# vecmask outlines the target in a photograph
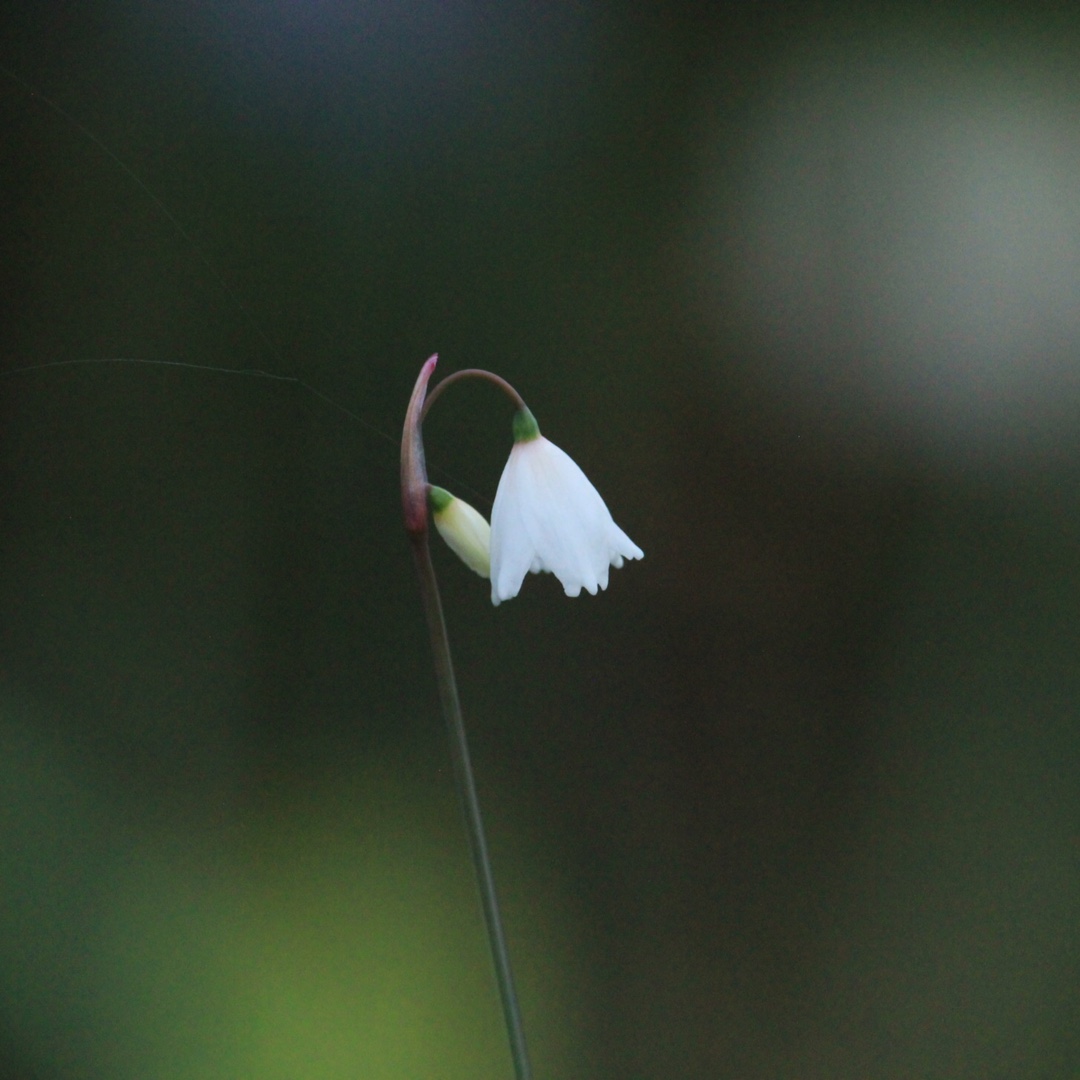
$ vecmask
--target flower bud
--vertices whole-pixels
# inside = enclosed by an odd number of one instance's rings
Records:
[[[453,552],[471,569],[483,578],[490,578],[490,527],[486,519],[471,506],[442,488],[428,485],[428,501],[436,529]]]

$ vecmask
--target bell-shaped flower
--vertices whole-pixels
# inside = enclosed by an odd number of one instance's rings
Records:
[[[621,567],[624,559],[641,559],[644,552],[616,525],[601,496],[576,463],[566,453],[542,436],[531,413],[525,408],[514,417],[515,442],[499,483],[491,517],[490,573],[493,605],[517,596],[527,572],[551,572],[560,580],[567,596],[579,596],[582,587],[592,594],[607,587],[610,566]]]
[[[485,579],[490,577],[490,545],[491,529],[486,519],[470,505],[440,487],[428,485],[428,501],[436,528],[451,550],[471,569]]]

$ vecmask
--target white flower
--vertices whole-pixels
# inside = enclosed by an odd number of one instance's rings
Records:
[[[428,491],[428,500],[435,526],[451,550],[471,569],[485,579],[490,576],[490,541],[491,529],[486,519],[470,505],[441,488],[430,484]]]
[[[502,474],[492,510],[490,559],[493,605],[517,595],[527,572],[552,572],[558,577],[568,596],[578,596],[583,587],[591,594],[607,587],[610,566],[621,567],[624,559],[640,559],[644,554],[615,523],[602,498],[575,462],[563,451],[540,435],[531,414],[526,410],[515,418],[515,444]]]

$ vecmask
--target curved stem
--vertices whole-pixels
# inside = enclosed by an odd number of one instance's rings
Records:
[[[494,883],[460,704],[441,600],[427,537],[427,530],[410,534],[432,646],[441,701],[448,729],[456,783],[460,798],[484,916],[515,1072],[516,1080],[531,1080],[532,1074],[518,1001]],[[439,385],[444,386],[452,376]]]
[[[428,394],[421,416],[421,423],[437,398],[452,384],[464,378],[481,378],[493,383],[506,393],[519,411],[527,408],[519,393],[503,378],[491,372],[481,369],[462,369],[447,376],[438,383]]]

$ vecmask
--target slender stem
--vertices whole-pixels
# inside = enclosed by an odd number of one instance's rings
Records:
[[[517,996],[494,883],[460,704],[442,605],[425,529],[410,536],[419,575],[422,595],[433,651],[441,701],[448,729],[456,783],[462,806],[468,839],[475,870],[515,1072],[516,1080],[531,1080],[532,1073]]]
[[[483,369],[462,369],[443,378],[428,394],[421,415],[421,422],[437,399],[452,384],[464,378],[480,378],[492,383],[501,389],[512,401],[518,411],[526,409],[525,402],[517,391],[502,377]]]

